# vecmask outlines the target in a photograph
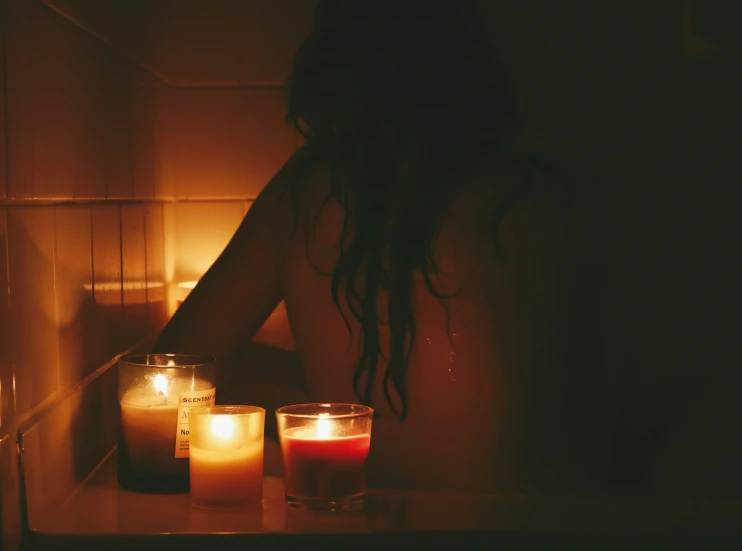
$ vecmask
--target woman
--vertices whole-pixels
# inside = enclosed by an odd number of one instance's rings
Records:
[[[370,483],[377,486],[470,491],[572,491],[590,484],[585,450],[576,445],[587,428],[584,411],[579,357],[570,356],[575,272],[568,194],[558,181],[519,150],[517,121],[509,88],[495,62],[472,1],[426,2],[320,0],[316,8],[312,32],[295,56],[287,117],[307,138],[307,144],[291,158],[260,194],[228,246],[166,327],[155,348],[227,357],[249,340],[279,303],[284,299],[311,401],[366,402],[377,411],[368,466]]]

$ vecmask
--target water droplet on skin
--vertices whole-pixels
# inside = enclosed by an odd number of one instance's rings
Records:
[[[455,350],[451,350],[449,353],[449,359],[450,365],[447,370],[449,374],[450,382],[456,382],[456,378],[454,373],[454,369],[458,363],[457,354]]]

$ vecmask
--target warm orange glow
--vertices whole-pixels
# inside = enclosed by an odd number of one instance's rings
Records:
[[[316,434],[317,438],[322,439],[328,438],[332,435],[333,431],[332,421],[329,418],[329,413],[320,413],[317,421],[316,430]]]
[[[166,247],[172,249],[174,266],[173,278],[171,282],[197,281],[207,271],[222,252],[233,236],[245,213],[245,201],[189,201],[176,203],[171,213],[167,213],[172,230],[171,235],[166,235]]]
[[[148,291],[164,288],[164,283],[160,282],[127,282],[122,286],[120,282],[104,282],[106,283],[84,284],[85,291],[93,293],[96,304],[108,306],[120,306],[122,303],[122,296],[125,296],[125,301],[126,305],[140,304],[147,304],[147,300]]]
[[[188,281],[177,283],[174,290],[176,305],[178,308],[196,286],[199,281],[193,280],[192,281]]]
[[[226,247],[243,218],[246,210],[246,202],[241,200],[230,200],[226,201],[184,201],[170,205],[164,211],[165,243],[165,272],[168,285],[168,315],[172,315],[182,303],[199,280]]]
[[[196,280],[184,281],[169,285],[168,315],[172,316],[177,309],[178,309],[198,283],[197,279]]]
[[[250,203],[234,201],[197,201],[176,203],[165,209],[165,243],[168,316],[172,316],[196,286],[199,280],[225,248],[239,225]],[[295,344],[292,336],[284,303],[282,302],[274,311],[252,340],[257,343],[289,350],[295,350]]]

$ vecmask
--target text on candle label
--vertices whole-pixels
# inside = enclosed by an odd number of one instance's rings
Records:
[[[178,424],[176,429],[175,450],[175,458],[189,458],[189,442],[190,436],[188,414],[194,407],[214,405],[215,401],[215,388],[207,390],[193,391],[179,394],[178,403]]]

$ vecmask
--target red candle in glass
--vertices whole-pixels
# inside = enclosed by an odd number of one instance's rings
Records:
[[[364,406],[337,404],[308,404],[281,408],[277,412],[284,466],[284,482],[287,501],[291,506],[318,509],[342,509],[353,508],[361,503],[365,492],[364,466],[370,447],[370,432],[373,410]],[[313,410],[323,410],[316,413],[299,413]]]

